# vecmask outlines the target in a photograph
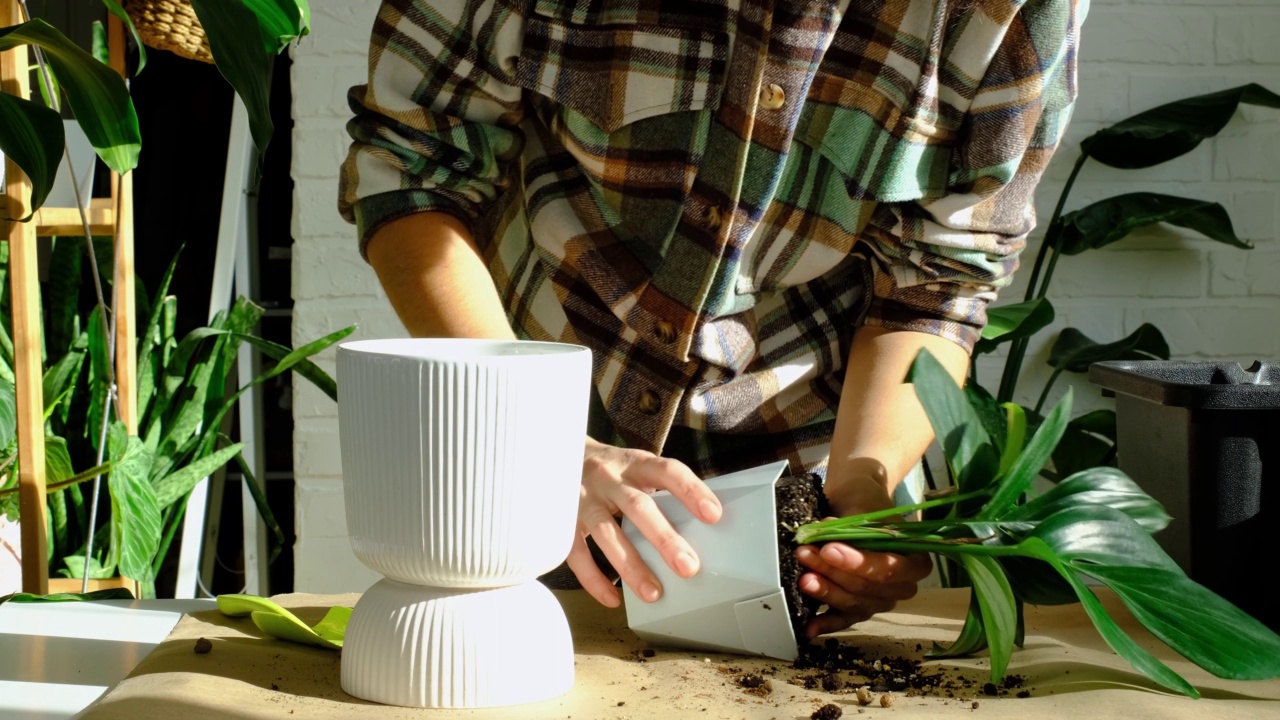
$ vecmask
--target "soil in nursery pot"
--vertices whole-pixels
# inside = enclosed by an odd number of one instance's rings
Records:
[[[799,645],[802,659],[806,654],[810,645],[805,638],[805,626],[821,606],[819,601],[801,592],[798,587],[798,579],[806,570],[795,558],[794,530],[799,526],[831,515],[819,475],[810,473],[802,475],[782,477],[775,485],[780,581],[786,599],[788,614]]]

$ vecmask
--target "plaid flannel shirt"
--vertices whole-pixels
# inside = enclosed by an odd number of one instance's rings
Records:
[[[609,441],[659,452],[678,446],[696,471],[709,475],[784,457],[797,469],[824,471],[848,348],[858,324],[934,333],[971,349],[986,322],[985,307],[1009,280],[1034,220],[1032,193],[1062,135],[1076,94],[1075,57],[1087,0],[385,0],[373,29],[368,84],[351,88],[351,149],[341,177],[340,208],[364,242],[384,222],[424,210],[451,213],[472,227],[515,330],[524,337],[584,344],[594,352],[594,382],[613,427]]]

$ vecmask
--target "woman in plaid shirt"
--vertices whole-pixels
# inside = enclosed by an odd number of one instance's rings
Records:
[[[823,473],[832,505],[842,514],[884,509],[933,436],[904,375],[919,350],[926,347],[960,380],[998,289],[1008,284],[1034,220],[1032,193],[1061,137],[1075,94],[1075,54],[1087,0],[384,0],[373,31],[368,83],[350,90],[352,151],[343,166],[340,205],[401,319],[413,335],[536,339],[582,344],[593,350],[597,411],[586,444],[577,540],[568,563],[586,589],[607,606],[621,602],[617,590],[592,561],[585,540],[590,535],[637,595],[655,601],[662,589],[621,533],[615,516],[627,514],[681,577],[696,574],[699,560],[647,497],[653,490],[670,489],[702,520],[715,523],[722,510],[702,478],[786,458],[794,470]],[[927,557],[864,553],[835,544],[800,548],[801,588],[831,608],[808,628],[811,636],[847,627],[910,597],[930,568]]]

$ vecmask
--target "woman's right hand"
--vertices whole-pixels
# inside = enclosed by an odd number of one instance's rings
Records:
[[[675,530],[650,496],[653,491],[668,490],[695,516],[707,524],[717,522],[723,513],[719,501],[706,485],[683,463],[642,450],[620,448],[602,443],[588,437],[586,441],[577,528],[568,564],[584,588],[603,605],[616,608],[622,602],[619,593],[592,558],[585,539],[590,535],[626,584],[644,601],[653,602],[661,596],[662,588],[657,578],[641,559],[635,548],[622,531],[616,516],[625,515],[657,550],[667,565],[681,577],[691,577],[699,570],[699,561],[692,548]]]

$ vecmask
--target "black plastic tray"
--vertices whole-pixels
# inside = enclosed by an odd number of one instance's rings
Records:
[[[1090,382],[1111,392],[1134,396],[1160,405],[1200,409],[1280,409],[1280,362],[1256,362],[1246,369],[1233,362],[1161,361],[1110,361],[1091,364],[1088,375]]]

